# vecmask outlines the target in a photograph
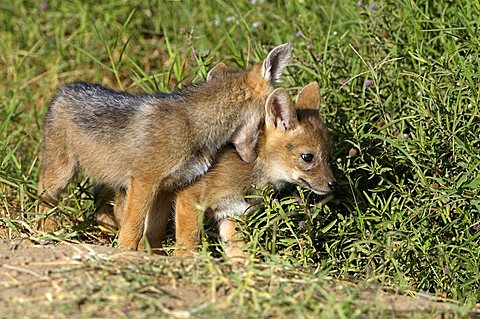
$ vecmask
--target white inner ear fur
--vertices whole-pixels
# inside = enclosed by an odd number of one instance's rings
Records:
[[[291,105],[290,97],[286,91],[281,88],[279,88],[273,91],[267,100],[266,109],[266,120],[267,124],[275,126],[277,130],[283,131],[290,130],[295,126],[296,120],[296,115]]]
[[[290,117],[291,119],[290,109],[289,107],[290,101],[289,97],[282,94],[282,95],[277,96],[278,108],[276,111],[276,124],[277,128],[283,131],[288,130],[291,128],[291,124]]]
[[[262,73],[265,80],[272,82],[277,82],[282,74],[284,68],[288,65],[292,49],[291,45],[289,43],[278,46],[271,50],[267,57],[262,64]]]

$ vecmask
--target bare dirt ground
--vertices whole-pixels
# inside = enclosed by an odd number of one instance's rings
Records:
[[[62,243],[54,245],[43,245],[35,244],[26,239],[21,239],[14,242],[0,239],[0,318],[34,318],[121,317],[146,317],[160,313],[168,317],[187,318],[192,316],[191,309],[202,307],[217,311],[227,311],[222,302],[228,299],[229,287],[212,289],[207,281],[198,279],[195,274],[196,264],[192,260],[158,256],[151,256],[144,253],[125,251],[110,247],[81,244]],[[458,306],[453,303],[439,300],[429,295],[418,295],[414,298],[378,289],[374,290],[368,289],[359,292],[355,297],[360,305],[380,307],[386,311],[403,316],[410,313],[418,315],[423,314],[440,318],[453,312],[458,314]],[[480,310],[474,309],[463,315],[473,318],[480,318]],[[186,273],[190,276],[187,280],[182,280]]]
[[[57,318],[74,314],[83,317],[109,317],[113,314],[122,317],[143,317],[142,312],[143,304],[137,300],[140,295],[145,303],[153,303],[155,309],[174,317],[184,317],[189,315],[178,309],[210,301],[208,295],[203,287],[194,284],[186,286],[176,282],[174,277],[160,275],[152,280],[156,285],[142,284],[131,278],[136,272],[132,265],[147,267],[154,260],[164,259],[169,257],[151,256],[143,253],[124,251],[110,247],[81,244],[35,245],[26,240],[14,243],[4,241],[0,243],[0,310],[0,318],[20,317]],[[143,269],[144,273],[139,275],[139,281],[144,280],[145,274],[148,270]],[[185,266],[176,259],[178,270]]]

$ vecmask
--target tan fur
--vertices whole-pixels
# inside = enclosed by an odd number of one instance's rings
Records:
[[[238,72],[229,72],[220,78],[213,78],[199,86],[168,96],[131,95],[112,91],[92,84],[76,83],[61,88],[50,105],[46,121],[43,161],[38,188],[44,199],[39,211],[44,212],[56,204],[60,195],[80,167],[96,182],[103,185],[117,195],[115,218],[122,221],[118,240],[119,246],[134,249],[141,249],[144,245],[141,241],[143,235],[154,247],[159,247],[164,236],[173,192],[191,183],[206,172],[219,148],[230,140],[235,145],[243,160],[253,161],[256,155],[254,149],[258,135],[259,124],[264,116],[263,106],[268,96],[273,90],[272,84],[278,77],[285,66],[291,49],[289,45],[283,45],[272,50],[265,61],[249,70]],[[135,104],[131,108],[128,103]]]
[[[248,163],[241,160],[233,147],[223,147],[214,164],[204,177],[177,194],[176,203],[176,225],[177,255],[184,255],[193,252],[198,242],[199,229],[204,214],[208,217],[215,217],[219,222],[220,235],[227,244],[225,251],[228,256],[235,256],[243,254],[239,248],[243,242],[239,236],[235,229],[235,223],[228,217],[245,214],[249,205],[243,198],[252,192],[252,184],[262,188],[267,182],[279,188],[285,182],[298,184],[320,194],[326,194],[334,188],[335,180],[329,165],[330,145],[327,128],[318,116],[318,107],[320,98],[318,84],[314,82],[305,87],[299,95],[296,106],[292,104],[285,90],[277,89],[271,94],[266,103],[266,121],[264,131],[259,140],[258,157],[255,162]],[[313,159],[309,164],[302,159],[302,154],[313,154]]]

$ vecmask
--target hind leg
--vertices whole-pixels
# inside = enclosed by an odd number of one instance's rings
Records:
[[[64,135],[56,136],[52,134],[45,142],[43,154],[43,162],[38,184],[38,193],[41,198],[41,201],[37,210],[38,214],[46,215],[51,209],[57,205],[60,193],[65,189],[76,173],[77,163],[73,157],[73,154],[68,154]],[[44,217],[38,221],[38,227],[46,231],[53,231],[55,228],[55,223],[49,218]],[[47,133],[45,136],[49,136]]]
[[[153,179],[151,177],[135,177],[131,176],[129,182],[128,188],[123,210],[124,212],[118,239],[118,246],[124,248],[136,250],[143,247],[140,243],[144,234],[146,219],[154,204],[156,196],[156,186]]]
[[[117,227],[117,229],[119,229],[121,225],[125,215],[127,193],[125,189],[120,189],[115,192],[114,211],[114,219],[116,223]]]
[[[147,214],[143,239],[139,247],[139,250],[144,249],[147,241],[150,248],[156,253],[161,254],[165,254],[162,248],[162,243],[165,239],[167,230],[168,219],[172,208],[172,194],[168,192],[162,192],[157,194],[156,195],[151,209]]]
[[[94,192],[95,196],[96,220],[98,225],[102,226],[113,232],[119,230],[124,218],[127,194],[126,189],[119,189],[115,191],[103,185],[95,186]],[[113,206],[111,202],[114,198]]]
[[[107,229],[112,232],[118,230],[119,225],[116,220],[115,215],[114,207],[111,202],[114,197],[114,190],[106,186],[101,184],[94,185],[93,193],[95,200],[95,219],[98,225],[103,227]]]

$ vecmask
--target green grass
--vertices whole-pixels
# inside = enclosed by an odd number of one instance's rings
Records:
[[[203,1],[52,1],[44,9],[39,1],[18,2],[12,1],[0,4],[0,141],[0,226],[8,238],[28,237],[43,238],[34,228],[33,219],[44,113],[57,85],[74,80],[94,81],[118,89],[142,91],[170,90],[204,78],[209,68],[221,61],[241,69],[260,61],[273,46],[287,42],[293,43],[293,65],[288,68],[281,84],[294,95],[299,88],[314,80],[319,81],[323,100],[321,114],[328,124],[334,141],[333,164],[339,184],[334,200],[324,205],[316,205],[317,197],[294,187],[280,195],[261,189],[258,195],[266,207],[243,220],[242,229],[248,237],[251,254],[259,259],[259,264],[248,269],[247,274],[268,280],[269,276],[284,283],[258,281],[245,287],[233,273],[216,276],[204,263],[214,263],[207,255],[217,248],[202,249],[197,274],[177,273],[201,284],[214,280],[232,282],[230,293],[241,302],[230,302],[239,308],[223,310],[240,316],[252,311],[268,315],[347,317],[372,315],[354,301],[335,304],[335,296],[322,291],[324,276],[364,286],[377,285],[406,293],[420,291],[455,300],[467,308],[480,302],[480,108],[480,82],[479,1],[378,1],[375,9],[346,0],[257,2]],[[97,228],[92,221],[93,203],[88,191],[89,183],[81,179],[70,187],[55,215],[64,226],[57,235],[60,239],[109,245],[116,239]],[[304,302],[294,303],[292,291],[307,289]],[[283,269],[301,267],[300,284]],[[151,274],[158,272],[156,267],[139,271]],[[279,269],[279,274],[271,276],[272,269]],[[214,247],[215,240],[207,240]]]

